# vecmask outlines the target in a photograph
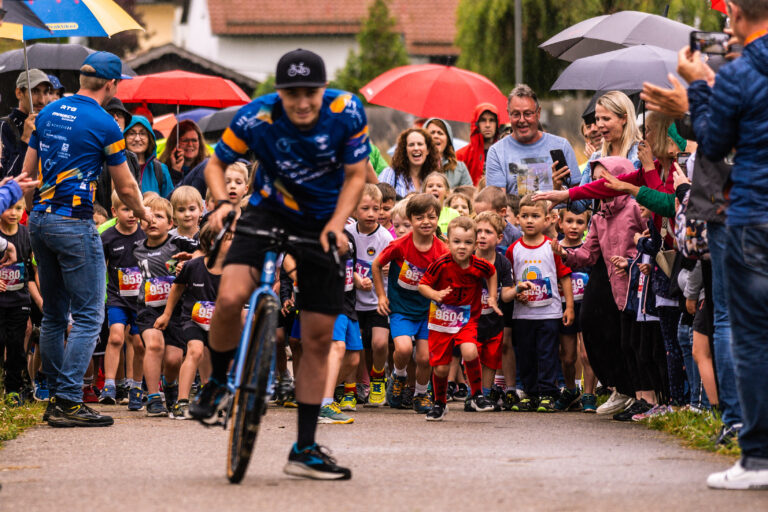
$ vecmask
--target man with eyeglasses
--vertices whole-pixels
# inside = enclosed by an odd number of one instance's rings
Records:
[[[40,176],[41,182],[34,192],[26,194],[27,206],[31,211],[28,223],[33,251],[37,259],[41,293],[45,305],[39,343],[44,374],[48,377],[51,399],[42,419],[55,427],[96,427],[113,425],[113,418],[100,414],[83,404],[83,378],[90,361],[103,322],[106,271],[101,239],[93,222],[93,198],[98,178],[106,161],[118,195],[138,218],[151,223],[152,216],[144,207],[140,191],[126,163],[124,137],[116,122],[101,106],[115,95],[118,81],[123,78],[121,60],[110,52],[95,52],[86,58],[80,70],[80,88],[77,94],[52,103],[39,113],[24,161],[23,174]],[[70,313],[75,322],[64,346]]]
[[[578,184],[580,179],[578,163],[573,149],[568,141],[561,137],[544,132],[540,128],[540,106],[536,95],[530,87],[524,84],[519,84],[510,92],[508,99],[508,109],[513,134],[502,139],[489,148],[486,160],[486,175],[487,185],[503,188],[507,193],[520,196],[540,190],[551,190],[571,183]],[[553,150],[561,150],[565,161],[554,164],[551,154]]]

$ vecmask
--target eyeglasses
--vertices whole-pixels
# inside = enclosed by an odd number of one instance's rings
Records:
[[[148,134],[142,131],[130,131],[125,134],[126,138],[137,138],[148,139]]]
[[[196,138],[188,138],[184,139],[180,139],[179,141],[179,145],[183,144],[188,145],[195,145],[199,143],[198,139]]]
[[[511,120],[516,121],[524,117],[526,120],[530,120],[534,119],[538,111],[526,111],[522,112],[516,111],[512,111],[514,112],[509,112],[509,116]]]

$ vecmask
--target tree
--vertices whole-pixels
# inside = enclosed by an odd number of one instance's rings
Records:
[[[523,30],[523,68],[525,81],[541,95],[547,95],[550,87],[568,63],[554,58],[537,46],[543,42],[571,25],[592,17],[624,10],[633,10],[663,15],[665,5],[670,4],[669,17],[705,30],[720,30],[723,16],[710,9],[708,2],[696,0],[574,0],[565,3],[560,0],[522,0]],[[509,91],[514,85],[514,0],[460,0],[457,16],[457,46],[462,50],[457,65],[485,75],[500,87],[502,91]]]
[[[131,30],[118,33],[109,38],[103,37],[95,37],[89,38],[89,45],[92,49],[102,51],[107,51],[115,54],[121,58],[133,52],[139,48],[139,39],[143,34],[136,30]],[[137,0],[115,0],[116,3],[141,25],[142,20],[135,10]]]
[[[391,16],[386,0],[374,0],[369,8],[367,16],[356,38],[359,46],[359,51],[350,50],[346,65],[338,74],[335,85],[342,89],[357,93],[360,88],[379,75],[393,68],[408,64],[408,58],[401,34],[395,31],[397,21]]]

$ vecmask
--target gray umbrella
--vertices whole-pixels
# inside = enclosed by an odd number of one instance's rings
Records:
[[[638,45],[580,59],[567,66],[550,90],[641,90],[644,82],[670,86],[667,75],[672,72],[681,82],[685,83],[676,72],[678,57],[677,52],[649,45]]]
[[[218,111],[203,117],[198,121],[198,125],[203,133],[213,133],[225,130],[229,125],[241,106],[233,106]]]
[[[607,16],[601,16],[583,21],[564,30],[538,46],[555,57],[571,62],[581,58],[591,56],[625,47],[644,44],[652,44],[658,47],[677,51],[688,44],[690,31],[696,30],[689,26],[658,15],[634,11],[623,11]]]

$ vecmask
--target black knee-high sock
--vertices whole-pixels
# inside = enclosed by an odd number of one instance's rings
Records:
[[[318,404],[310,404],[298,403],[298,428],[297,449],[302,450],[315,444],[315,435],[319,413],[321,406]]]
[[[219,384],[223,384],[226,382],[229,366],[234,356],[235,350],[231,350],[219,352],[213,349],[210,349],[212,368],[212,373],[211,377],[216,380]]]

